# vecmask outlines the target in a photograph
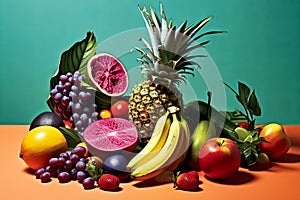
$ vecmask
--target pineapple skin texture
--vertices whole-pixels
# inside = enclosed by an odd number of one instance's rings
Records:
[[[146,80],[146,81],[139,83],[135,85],[130,95],[129,104],[129,120],[133,122],[136,126],[138,130],[139,136],[139,144],[146,144],[151,137],[156,123],[159,118],[166,112],[167,108],[171,106],[175,106],[181,108],[183,104],[182,99],[182,95],[175,85],[169,86],[162,85]]]

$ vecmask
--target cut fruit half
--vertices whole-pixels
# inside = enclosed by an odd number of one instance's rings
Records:
[[[132,152],[136,148],[138,139],[138,135],[136,127],[133,123],[125,119],[119,118],[105,118],[107,119],[102,119],[92,123],[85,130],[83,135],[84,141],[87,145],[90,153],[103,159],[111,154],[126,152]]]
[[[93,56],[89,61],[87,67],[88,74],[90,79],[97,88],[103,93],[111,97],[123,95],[126,91],[128,86],[128,76],[127,72],[125,68],[118,59],[111,55],[106,53],[101,53]]]

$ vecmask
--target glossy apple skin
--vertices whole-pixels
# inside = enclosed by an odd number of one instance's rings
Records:
[[[240,165],[241,159],[240,151],[238,147],[232,140],[225,138],[211,138],[204,143],[200,150],[199,155],[199,164],[201,169],[208,178],[215,179],[227,179],[234,175],[238,170]]]
[[[264,137],[267,142],[263,142],[258,145],[258,146],[260,150],[268,155],[270,159],[275,160],[280,158],[285,154],[286,154],[289,149],[291,146],[291,141],[290,139],[285,132],[282,126],[278,124],[274,123],[264,126],[259,134],[260,137]]]

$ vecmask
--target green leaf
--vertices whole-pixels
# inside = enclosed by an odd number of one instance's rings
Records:
[[[95,37],[93,33],[89,31],[90,32],[87,32],[86,38],[81,41],[76,43],[69,49],[62,54],[58,70],[55,75],[51,78],[50,82],[50,86],[52,90],[56,84],[57,85],[59,78],[60,75],[65,74],[68,72],[74,73],[75,71],[79,70],[80,72],[84,71],[85,66],[90,58],[96,53],[96,41]]]
[[[240,150],[242,158],[242,163],[247,167],[248,167],[255,164],[257,160],[258,154],[258,152],[255,145],[252,144],[254,143],[246,142],[237,143],[237,144]]]
[[[98,166],[88,163],[87,162],[86,167],[87,171],[90,176],[96,181],[98,181],[98,179],[102,176],[103,172],[103,169],[98,167]]]
[[[261,114],[261,109],[257,98],[255,94],[255,93],[254,89],[250,96],[248,104],[248,109],[250,113],[256,116],[260,116]]]
[[[72,129],[70,129],[63,127],[59,127],[59,129],[62,133],[66,139],[68,143],[68,148],[71,149],[75,147],[78,143],[82,142],[82,138],[83,139],[80,134],[76,131]]]
[[[61,55],[59,66],[56,72],[53,76],[50,81],[50,90],[52,89],[58,84],[59,80],[59,76],[68,72],[74,73],[76,71],[80,71],[80,73],[86,77],[87,70],[86,69],[86,65],[88,61],[96,52],[96,41],[95,37],[93,33],[89,31],[90,32],[87,32],[86,38],[76,43],[70,48]],[[53,100],[52,101],[50,96],[49,95],[47,102],[48,105],[53,112],[54,110],[55,103]]]
[[[250,93],[250,89],[246,84],[239,82],[238,83],[238,95],[237,97],[238,99],[245,108],[247,108],[247,104],[249,95]]]

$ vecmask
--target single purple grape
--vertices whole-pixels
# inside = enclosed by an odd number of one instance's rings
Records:
[[[51,174],[50,173],[46,171],[47,172],[42,173],[40,176],[41,183],[42,181],[43,183],[51,181]]]
[[[58,165],[58,158],[54,157],[55,158],[51,158],[48,163],[49,165],[49,166],[53,167],[57,167]]]
[[[61,167],[65,165],[65,159],[63,157],[59,157],[57,161],[57,166]]]
[[[68,81],[68,77],[66,75],[62,75],[59,77],[59,81],[60,80],[62,84],[64,84]]]
[[[74,165],[71,160],[66,160],[65,162],[65,166],[67,170],[72,169]]]
[[[79,183],[83,183],[81,182],[87,177],[86,173],[82,171],[78,171],[77,174],[77,179]]]
[[[61,100],[61,104],[64,106],[68,106],[69,102],[70,102],[70,98],[67,96],[63,96]]]
[[[92,177],[89,177],[85,178],[82,182],[82,186],[83,184],[84,189],[90,189],[94,188],[95,181]]]
[[[58,103],[62,100],[60,99],[64,96],[60,93],[56,93],[54,97],[54,101],[57,103]]]
[[[71,154],[70,157],[71,162],[74,164],[76,164],[80,159],[80,157],[76,154]]]
[[[68,172],[60,172],[58,175],[58,179],[60,183],[65,183],[70,181],[70,176]]]
[[[72,180],[76,180],[77,178],[77,174],[78,170],[75,168],[74,168],[70,170],[70,176]]]
[[[79,171],[84,171],[86,169],[86,165],[85,162],[79,161],[76,163],[76,169]]]
[[[79,157],[83,157],[84,156],[86,152],[86,148],[82,146],[78,146],[74,148],[71,152],[71,154],[75,154],[79,156]]]

